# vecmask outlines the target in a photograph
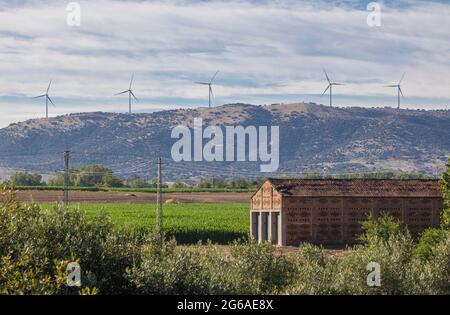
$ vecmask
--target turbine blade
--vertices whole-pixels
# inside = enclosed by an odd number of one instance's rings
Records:
[[[402,96],[403,98],[404,96],[404,95],[400,86],[399,87],[399,91]]]
[[[211,85],[209,89],[211,94],[211,95],[213,99],[215,98],[213,92]]]
[[[393,88],[394,87],[398,87],[398,85],[388,85],[383,87],[388,87]]]
[[[132,85],[134,78],[134,74],[133,72],[130,83],[129,90],[131,90]]]
[[[53,106],[56,106],[53,102],[51,98],[47,95],[47,97],[50,102]]]
[[[331,82],[327,73],[325,69],[323,69],[323,71],[326,77],[327,81],[331,84]]]
[[[332,85],[338,86],[342,86],[346,84],[336,83],[332,83]]]
[[[47,93],[48,94],[50,88],[52,83],[52,79],[49,83],[47,90],[46,94]]]
[[[401,84],[406,74],[406,72],[405,72],[399,82],[399,86]]]
[[[209,83],[201,82],[195,82],[196,84],[205,85],[209,85]]]
[[[36,99],[39,98],[47,96],[46,95],[45,93],[44,95],[36,96],[37,97],[32,97],[32,99]]]
[[[130,89],[130,92],[133,97],[136,101],[140,101],[138,99]]]
[[[322,96],[327,92],[331,85],[328,85],[324,92],[323,92],[321,96]]]
[[[211,85],[212,83],[216,77],[219,72],[220,71],[217,71],[212,78],[210,82]]]
[[[113,95],[115,95],[115,96],[127,93],[130,91],[128,90],[121,92]]]

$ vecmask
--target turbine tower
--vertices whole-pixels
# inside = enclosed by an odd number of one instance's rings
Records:
[[[137,97],[135,95],[132,90],[132,86],[134,78],[134,73],[131,78],[130,85],[129,84],[129,89],[119,93],[115,94],[115,96],[123,94],[128,93],[129,101],[129,114],[133,113],[132,112],[132,97],[137,101],[138,101]]]
[[[196,82],[196,84],[205,85],[207,85],[209,88],[209,108],[211,108],[211,98],[214,98],[214,96],[212,88],[213,81],[214,81],[216,77],[219,72],[220,71],[217,71],[212,78],[209,83],[205,82]]]
[[[54,107],[55,105],[49,95],[49,91],[52,83],[52,81],[50,81],[48,87],[46,91],[46,94],[40,95],[32,98],[35,99],[45,97],[46,103],[46,118],[48,118],[48,104],[49,100],[50,102]]]
[[[404,78],[406,73],[404,73],[401,79],[398,84],[394,85],[388,85],[384,87],[388,87],[393,88],[393,87],[397,88],[398,100],[398,105],[397,109],[400,109],[401,101],[401,96],[404,97],[401,87],[401,84]]]
[[[332,82],[331,81],[325,69],[324,68],[324,73],[328,82],[328,86],[327,87],[321,96],[323,96],[328,90],[329,88],[330,92],[330,107],[332,107],[332,90],[333,86],[336,86],[343,85],[343,84]]]

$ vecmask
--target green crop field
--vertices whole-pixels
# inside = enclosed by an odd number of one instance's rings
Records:
[[[249,204],[176,204],[172,205],[164,205],[163,209],[164,213],[164,219],[163,223],[166,234],[175,237],[180,244],[190,244],[209,240],[219,244],[226,244],[238,238],[246,237],[249,232]],[[86,212],[89,217],[104,211],[109,214],[113,222],[118,229],[134,230],[139,231],[148,231],[154,228],[156,208],[154,204],[145,205],[123,204],[84,204],[80,205],[72,205],[69,207],[79,207]],[[54,205],[45,204],[44,207],[49,209]]]

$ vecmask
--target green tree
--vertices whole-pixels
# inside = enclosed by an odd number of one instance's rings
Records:
[[[121,180],[114,176],[112,170],[102,165],[88,165],[80,168],[76,177],[75,184],[77,186],[88,187],[97,186],[118,187],[122,186]]]
[[[42,180],[42,175],[35,173],[21,172],[17,172],[11,176],[11,183],[16,186],[39,186],[43,185]]]
[[[151,186],[146,180],[142,178],[137,176],[135,176],[125,179],[123,184],[127,187],[132,188],[146,188]]]
[[[182,182],[177,182],[173,183],[171,187],[176,189],[187,188],[188,186],[188,185]]]
[[[440,182],[440,186],[443,194],[444,204],[448,207],[450,208],[450,156],[446,165],[447,169],[445,170],[441,176]]]
[[[64,184],[64,173],[59,171],[58,171],[54,173],[54,175],[49,179],[48,184],[51,186],[63,186]],[[78,171],[77,169],[71,168],[69,171],[69,186],[76,186],[77,177]]]
[[[246,189],[249,188],[249,184],[248,183],[245,179],[241,178],[236,179],[232,180],[230,184],[232,188]]]

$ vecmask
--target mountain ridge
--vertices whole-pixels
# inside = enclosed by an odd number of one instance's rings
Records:
[[[285,174],[291,175],[306,171],[337,172],[359,172],[386,169],[423,172],[434,174],[443,168],[450,151],[450,111],[431,111],[384,108],[373,108],[351,107],[339,108],[307,103],[260,105],[237,103],[210,108],[178,109],[148,113],[125,114],[98,112],[70,114],[46,119],[34,119],[12,124],[0,130],[0,167],[50,173],[62,167],[62,151],[69,149],[74,152],[71,162],[73,166],[96,163],[105,164],[122,176],[154,174],[152,162],[160,155],[168,163],[165,176],[172,180],[214,176],[227,178],[239,175],[261,177]],[[192,128],[195,118],[202,118],[205,126],[215,125],[222,126],[238,125],[247,126],[280,126],[280,168],[278,174],[267,174],[259,173],[258,163],[250,162],[204,162],[174,163],[171,159],[170,150],[176,139],[171,139],[171,130],[180,124]]]

